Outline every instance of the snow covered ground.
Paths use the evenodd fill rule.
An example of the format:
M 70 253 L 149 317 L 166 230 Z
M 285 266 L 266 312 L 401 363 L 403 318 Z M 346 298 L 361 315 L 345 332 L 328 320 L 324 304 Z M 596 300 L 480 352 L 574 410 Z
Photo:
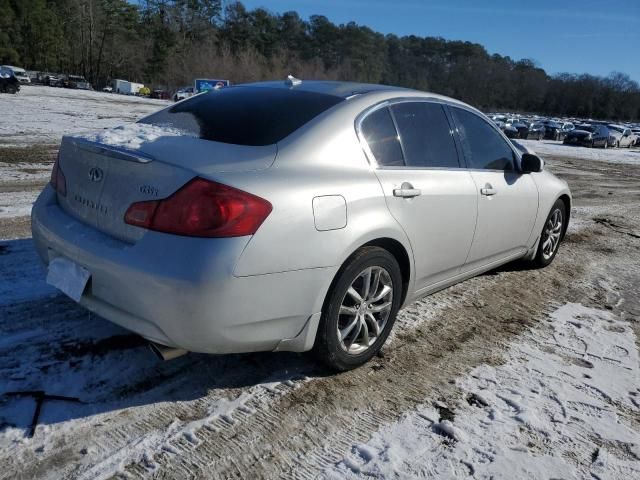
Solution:
M 559 157 L 563 157 L 582 160 L 592 160 L 613 163 L 640 165 L 640 149 L 612 148 L 605 149 L 599 148 L 591 148 L 576 146 L 565 145 L 561 142 L 546 140 L 537 141 L 533 140 L 517 140 L 518 142 L 532 150 L 543 157 L 546 155 Z
M 31 190 L 29 191 L 7 192 L 0 193 L 0 219 L 5 218 L 17 217 L 30 215 L 33 204 L 39 193 L 40 192 Z
M 569 181 L 575 202 L 568 234 L 553 265 L 540 271 L 511 265 L 447 289 L 401 310 L 385 352 L 360 369 L 339 375 L 321 369 L 307 356 L 287 353 L 217 356 L 191 354 L 170 362 L 158 362 L 140 338 L 90 313 L 49 286 L 31 240 L 4 227 L 22 219 L 27 224 L 31 204 L 49 177 L 54 147 L 64 133 L 81 134 L 130 122 L 167 104 L 162 102 L 108 94 L 26 86 L 18 96 L 0 95 L 0 108 L 14 119 L 0 126 L 0 205 L 0 479 L 27 478 L 301 478 L 463 478 L 486 479 L 557 478 L 640 479 L 640 300 L 637 293 L 640 288 L 640 170 L 637 151 L 572 148 L 553 142 L 521 142 L 548 159 L 547 168 Z M 155 134 L 144 127 L 103 131 L 99 138 L 134 147 L 141 135 Z M 26 391 L 73 397 L 45 402 L 31 438 L 30 425 L 37 402 Z
M 114 126 L 133 121 L 169 105 L 169 101 L 91 91 L 77 90 L 38 86 L 23 86 L 18 95 L 0 95 L 0 110 L 2 114 L 0 125 L 0 144 L 24 145 L 38 143 L 57 144 L 63 135 L 88 132 Z
M 570 303 L 558 308 L 539 329 L 533 331 L 511 348 L 506 364 L 499 366 L 482 365 L 456 382 L 467 402 L 454 412 L 445 405 L 423 405 L 375 433 L 367 443 L 354 445 L 349 455 L 326 472 L 328 478 L 409 478 L 429 476 L 433 478 L 564 478 L 640 478 L 640 431 L 624 412 L 640 410 L 640 362 L 633 332 L 627 323 L 621 321 L 609 312 Z

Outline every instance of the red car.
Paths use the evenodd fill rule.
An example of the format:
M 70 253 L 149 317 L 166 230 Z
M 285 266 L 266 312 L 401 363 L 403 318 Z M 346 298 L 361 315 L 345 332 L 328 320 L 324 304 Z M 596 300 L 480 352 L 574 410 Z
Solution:
M 158 89 L 157 90 L 153 90 L 150 95 L 150 98 L 166 100 L 170 100 L 170 96 L 168 92 L 164 90 Z

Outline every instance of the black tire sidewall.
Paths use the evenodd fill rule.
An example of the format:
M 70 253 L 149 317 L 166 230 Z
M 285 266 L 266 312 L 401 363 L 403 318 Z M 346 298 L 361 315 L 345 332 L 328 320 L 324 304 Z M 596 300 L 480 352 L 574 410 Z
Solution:
M 344 265 L 336 276 L 325 301 L 314 347 L 314 352 L 316 356 L 331 368 L 341 371 L 353 369 L 367 362 L 379 351 L 387 339 L 395 321 L 400 306 L 402 294 L 402 275 L 397 261 L 388 251 L 378 247 L 364 247 L 353 255 Z M 386 269 L 392 280 L 394 292 L 390 314 L 384 329 L 373 345 L 363 353 L 356 355 L 348 354 L 340 345 L 337 334 L 338 313 L 342 301 L 347 291 L 357 276 L 365 269 L 373 266 L 378 266 Z
M 565 230 L 567 226 L 565 223 L 567 218 L 565 205 L 562 200 L 558 199 L 554 204 L 549 213 L 545 219 L 540 235 L 540 239 L 534 263 L 539 267 L 545 267 L 552 263 L 559 251 L 560 245 L 558 245 L 549 259 L 545 259 L 542 252 L 543 246 L 543 242 L 542 237 L 547 223 L 555 211 L 559 209 L 562 216 L 563 228 Z M 561 236 L 560 243 L 562 240 Z

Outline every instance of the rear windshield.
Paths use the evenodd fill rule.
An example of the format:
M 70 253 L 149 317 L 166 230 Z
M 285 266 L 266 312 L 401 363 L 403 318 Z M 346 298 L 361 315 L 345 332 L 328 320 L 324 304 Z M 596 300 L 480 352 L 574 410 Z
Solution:
M 187 131 L 203 139 L 224 143 L 253 146 L 261 146 L 274 144 L 286 137 L 318 115 L 342 101 L 341 97 L 305 91 L 263 87 L 238 86 L 222 88 L 198 95 L 145 118 L 139 122 L 171 127 Z

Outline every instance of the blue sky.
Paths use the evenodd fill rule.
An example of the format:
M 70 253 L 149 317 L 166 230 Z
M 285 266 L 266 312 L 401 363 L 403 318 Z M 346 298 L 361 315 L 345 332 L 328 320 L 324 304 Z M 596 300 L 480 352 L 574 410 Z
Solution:
M 356 22 L 381 32 L 400 35 L 439 36 L 447 39 L 472 41 L 484 45 L 490 53 L 497 53 L 517 59 L 524 58 L 534 59 L 549 73 L 587 73 L 606 76 L 612 71 L 622 71 L 640 83 L 640 0 L 534 0 L 525 2 L 520 0 L 305 0 L 242 0 L 247 8 L 264 7 L 273 12 L 279 13 L 295 9 L 304 19 L 314 14 L 323 14 L 336 23 Z

